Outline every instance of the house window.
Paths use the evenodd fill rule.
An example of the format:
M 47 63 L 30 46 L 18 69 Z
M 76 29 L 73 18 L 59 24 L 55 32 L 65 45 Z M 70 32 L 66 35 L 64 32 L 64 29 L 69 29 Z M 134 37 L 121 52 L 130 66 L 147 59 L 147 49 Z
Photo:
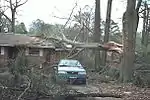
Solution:
M 28 56 L 28 55 L 35 56 L 43 56 L 43 51 L 44 53 L 43 49 L 33 48 L 26 48 L 25 54 Z
M 38 56 L 40 55 L 40 50 L 36 48 L 29 48 L 29 55 Z

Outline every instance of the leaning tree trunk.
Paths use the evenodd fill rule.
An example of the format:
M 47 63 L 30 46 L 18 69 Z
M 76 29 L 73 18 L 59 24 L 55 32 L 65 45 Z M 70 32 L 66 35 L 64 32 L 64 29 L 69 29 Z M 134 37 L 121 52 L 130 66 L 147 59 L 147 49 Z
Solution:
M 107 8 L 106 21 L 104 33 L 104 43 L 107 43 L 109 40 L 110 24 L 111 18 L 111 12 L 112 4 L 112 0 L 108 0 Z M 103 60 L 102 58 L 102 65 L 105 65 L 106 63 L 107 56 L 107 52 L 105 51 L 103 51 L 102 56 Z
M 120 78 L 122 82 L 127 82 L 131 80 L 132 79 L 133 71 L 134 64 L 135 54 L 135 40 L 137 24 L 137 13 L 135 8 L 136 2 L 136 0 L 128 0 L 127 3 L 127 7 L 126 11 L 123 16 L 123 58 L 122 65 L 121 69 Z
M 94 41 L 95 42 L 100 43 L 100 36 L 101 38 L 100 29 L 100 19 L 101 21 L 100 14 L 100 0 L 94 0 L 96 1 L 95 4 L 96 2 L 95 13 L 95 19 L 94 32 L 94 39 L 93 37 Z M 100 66 L 100 60 L 101 62 L 100 57 L 100 50 L 96 49 L 94 50 L 95 58 L 95 69 L 99 70 Z

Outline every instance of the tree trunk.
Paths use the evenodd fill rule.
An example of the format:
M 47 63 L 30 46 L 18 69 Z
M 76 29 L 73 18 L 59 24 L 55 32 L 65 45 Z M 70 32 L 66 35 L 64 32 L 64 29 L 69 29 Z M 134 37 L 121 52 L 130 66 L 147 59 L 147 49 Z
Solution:
M 144 7 L 145 5 L 145 10 L 143 14 L 143 18 L 144 16 L 143 20 L 143 24 L 142 37 L 142 41 L 141 42 L 143 51 L 143 55 L 146 59 L 147 55 L 147 51 L 148 41 L 148 35 L 149 37 L 148 33 L 149 35 L 148 29 L 149 25 L 148 27 L 149 23 L 148 21 L 150 20 L 148 20 L 149 16 L 149 11 L 147 3 L 145 1 Z
M 100 21 L 101 23 L 100 19 L 101 21 L 100 14 L 100 0 L 94 0 L 96 1 L 95 4 L 96 4 L 95 11 L 95 19 L 94 32 L 94 39 L 93 37 L 94 41 L 95 42 L 100 43 L 100 36 L 101 38 L 100 29 Z M 95 69 L 98 69 L 99 71 L 100 64 L 100 60 L 101 62 L 100 57 L 100 50 L 96 49 L 94 50 L 95 58 Z
M 139 10 L 141 6 L 142 0 L 138 0 L 137 7 L 136 7 L 136 12 L 137 12 L 137 23 L 136 23 L 136 32 L 138 27 L 138 23 L 139 23 Z M 135 34 L 135 35 L 137 35 Z M 135 36 L 135 37 L 137 37 Z
M 137 13 L 135 9 L 136 1 L 137 0 L 128 0 L 127 3 L 127 7 L 126 11 L 123 16 L 123 46 L 124 44 L 123 49 L 123 58 L 122 65 L 121 69 L 120 78 L 122 82 L 127 82 L 131 81 L 133 73 L 134 62 L 135 56 L 135 40 L 137 24 Z
M 2 15 L 0 10 L 0 33 L 2 32 Z M 1 10 L 1 9 L 0 9 Z
M 17 11 L 13 10 L 12 12 L 12 16 L 11 27 L 11 32 L 15 33 L 15 12 Z
M 144 9 L 145 9 L 143 13 L 143 24 L 142 37 L 141 44 L 142 46 L 144 42 L 144 38 L 146 30 L 145 28 L 146 26 L 146 1 L 144 4 Z
M 108 0 L 107 8 L 106 21 L 105 28 L 104 32 L 105 30 L 104 35 L 104 43 L 107 43 L 109 40 L 110 24 L 111 18 L 111 12 L 112 4 L 112 0 Z M 105 67 L 107 56 L 107 52 L 105 51 L 103 51 L 102 56 L 103 60 L 102 58 L 102 65 L 104 65 Z

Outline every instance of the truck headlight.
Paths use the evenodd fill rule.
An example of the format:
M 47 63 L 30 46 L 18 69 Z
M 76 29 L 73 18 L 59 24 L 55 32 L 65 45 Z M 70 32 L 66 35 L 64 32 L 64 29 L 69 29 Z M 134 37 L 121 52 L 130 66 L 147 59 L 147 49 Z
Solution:
M 64 71 L 58 71 L 58 74 L 66 74 L 68 72 Z
M 82 71 L 84 72 L 78 72 L 78 74 L 86 75 L 86 72 Z

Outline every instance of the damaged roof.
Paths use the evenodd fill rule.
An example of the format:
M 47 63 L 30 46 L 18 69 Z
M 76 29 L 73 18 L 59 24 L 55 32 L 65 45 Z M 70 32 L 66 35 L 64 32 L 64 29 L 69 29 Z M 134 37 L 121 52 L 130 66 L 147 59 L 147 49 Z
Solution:
M 47 41 L 47 40 L 39 38 L 39 37 L 24 35 L 25 34 L 20 34 L 6 33 L 0 33 L 0 46 L 20 46 L 24 45 L 28 47 L 32 47 L 43 48 L 55 48 L 55 45 L 52 43 Z

